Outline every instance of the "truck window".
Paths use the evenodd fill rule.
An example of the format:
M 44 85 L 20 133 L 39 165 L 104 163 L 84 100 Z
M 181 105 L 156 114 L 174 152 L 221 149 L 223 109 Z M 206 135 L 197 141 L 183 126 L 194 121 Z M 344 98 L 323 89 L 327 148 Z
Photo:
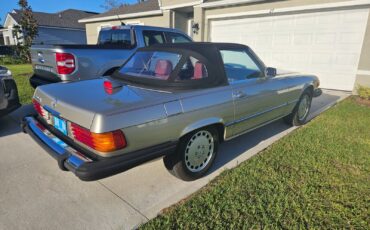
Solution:
M 164 37 L 163 32 L 155 31 L 143 31 L 143 35 L 145 43 L 145 46 L 149 46 L 157 44 L 161 44 L 165 42 L 165 41 Z
M 104 30 L 100 31 L 98 42 L 98 44 L 125 44 L 130 45 L 131 43 L 131 35 L 130 30 L 126 29 L 122 29 L 124 30 Z
M 166 36 L 166 39 L 168 43 L 186 43 L 191 42 L 193 41 L 184 35 L 179 33 L 171 32 L 165 32 Z

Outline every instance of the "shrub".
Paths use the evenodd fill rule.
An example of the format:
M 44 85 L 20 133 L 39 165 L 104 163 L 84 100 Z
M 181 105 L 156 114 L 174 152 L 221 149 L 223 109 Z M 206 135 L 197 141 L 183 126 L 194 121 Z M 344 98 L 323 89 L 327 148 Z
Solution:
M 6 65 L 19 64 L 23 64 L 27 63 L 27 61 L 15 56 L 11 56 L 5 55 L 7 56 L 0 56 L 0 65 Z
M 370 87 L 363 86 L 359 85 L 357 89 L 357 91 L 359 95 L 359 97 L 363 99 L 370 100 Z

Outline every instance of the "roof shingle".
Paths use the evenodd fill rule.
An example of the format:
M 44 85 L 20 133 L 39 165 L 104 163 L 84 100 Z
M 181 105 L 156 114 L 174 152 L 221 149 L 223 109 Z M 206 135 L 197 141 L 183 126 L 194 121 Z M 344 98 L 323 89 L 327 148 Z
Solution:
M 81 29 L 85 29 L 85 25 L 78 22 L 79 19 L 85 18 L 93 15 L 97 15 L 99 13 L 78 10 L 72 9 L 69 9 L 55 13 L 33 12 L 34 17 L 37 22 L 39 26 L 46 26 L 55 27 L 68 28 Z M 20 23 L 22 15 L 22 12 L 19 10 L 13 10 L 15 11 L 9 14 L 14 18 L 14 20 L 18 23 Z
M 159 3 L 158 5 L 158 0 L 148 0 L 135 4 L 129 5 L 125 5 L 115 9 L 113 9 L 104 13 L 103 13 L 82 19 L 91 19 L 105 17 L 119 15 L 136 13 L 143 12 L 158 10 L 160 10 Z

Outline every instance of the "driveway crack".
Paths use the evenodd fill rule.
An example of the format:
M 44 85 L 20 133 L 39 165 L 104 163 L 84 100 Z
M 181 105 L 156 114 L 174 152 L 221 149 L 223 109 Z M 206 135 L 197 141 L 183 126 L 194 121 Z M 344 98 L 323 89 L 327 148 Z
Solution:
M 107 186 L 101 182 L 99 181 L 97 182 L 101 185 L 117 197 L 126 204 L 133 209 L 143 217 L 147 220 L 145 221 L 149 221 L 149 218 L 147 217 L 139 210 L 129 202 L 124 199 L 112 190 Z

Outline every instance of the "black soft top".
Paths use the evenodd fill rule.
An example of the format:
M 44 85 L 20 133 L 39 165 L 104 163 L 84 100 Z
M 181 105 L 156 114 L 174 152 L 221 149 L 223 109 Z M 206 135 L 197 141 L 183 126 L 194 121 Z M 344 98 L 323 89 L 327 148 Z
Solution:
M 209 77 L 195 81 L 183 81 L 179 82 L 174 80 L 178 73 L 179 68 L 175 69 L 170 76 L 168 80 L 164 81 L 162 80 L 133 78 L 129 76 L 122 74 L 117 71 L 114 73 L 112 77 L 122 80 L 127 83 L 136 85 L 145 86 L 168 90 L 182 90 L 193 89 L 210 88 L 220 86 L 228 85 L 228 81 L 225 73 L 223 61 L 219 49 L 244 49 L 249 50 L 249 47 L 240 44 L 226 43 L 217 43 L 196 42 L 192 43 L 162 44 L 155 45 L 148 47 L 140 48 L 135 52 L 146 51 L 160 51 L 177 53 L 183 55 L 178 65 L 180 68 L 189 56 L 193 56 L 206 65 Z

